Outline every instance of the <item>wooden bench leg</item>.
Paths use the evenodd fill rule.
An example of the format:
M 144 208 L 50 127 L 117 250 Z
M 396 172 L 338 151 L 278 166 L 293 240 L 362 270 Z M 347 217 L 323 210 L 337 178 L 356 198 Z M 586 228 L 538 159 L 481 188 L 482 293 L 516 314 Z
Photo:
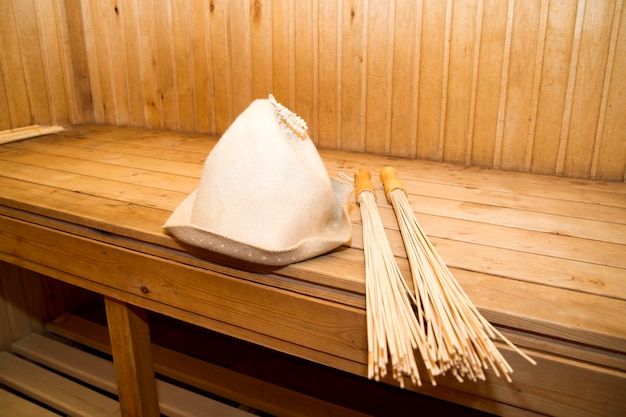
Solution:
M 144 310 L 111 298 L 105 297 L 106 310 L 114 364 L 118 387 L 121 410 L 124 417 L 159 417 L 159 410 L 149 331 L 146 314 Z

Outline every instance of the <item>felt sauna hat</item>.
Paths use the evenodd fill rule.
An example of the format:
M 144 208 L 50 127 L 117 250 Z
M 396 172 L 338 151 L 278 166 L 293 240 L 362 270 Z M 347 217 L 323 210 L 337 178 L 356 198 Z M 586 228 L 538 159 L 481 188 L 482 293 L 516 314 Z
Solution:
M 314 145 L 308 136 L 306 122 L 280 104 L 270 95 L 268 99 L 255 100 L 229 127 L 206 159 L 198 188 L 182 202 L 163 227 L 181 242 L 235 258 L 263 265 L 284 265 L 304 260 L 327 252 L 349 241 L 351 237 L 351 226 L 347 209 L 353 187 L 351 183 L 335 178 L 330 178 Z

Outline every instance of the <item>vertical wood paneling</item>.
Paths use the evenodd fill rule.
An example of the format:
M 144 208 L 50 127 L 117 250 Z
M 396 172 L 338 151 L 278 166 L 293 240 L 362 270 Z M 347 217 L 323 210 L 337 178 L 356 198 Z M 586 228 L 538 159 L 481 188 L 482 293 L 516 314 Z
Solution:
M 474 39 L 476 32 L 476 10 L 477 2 L 472 0 L 450 2 L 452 7 L 449 24 L 451 28 L 450 33 L 448 65 L 447 70 L 447 96 L 445 106 L 441 106 L 444 120 L 443 136 L 439 139 L 443 142 L 443 159 L 452 162 L 464 162 L 466 153 L 468 130 L 468 124 L 470 117 L 470 110 L 472 106 L 472 86 L 474 63 L 475 44 Z M 454 137 L 456 140 L 445 140 L 449 137 Z
M 31 113 L 31 120 L 36 123 L 43 121 L 52 120 L 50 109 L 50 103 L 51 99 L 46 80 L 46 74 L 44 70 L 38 23 L 36 16 L 35 6 L 32 0 L 26 0 L 24 1 L 13 1 L 15 17 L 18 35 L 17 40 L 19 47 L 26 85 L 26 91 L 29 98 L 29 105 Z
M 513 170 L 525 170 L 527 149 L 532 145 L 532 124 L 535 119 L 533 112 L 535 100 L 535 85 L 538 85 L 541 62 L 537 62 L 538 50 L 543 48 L 539 43 L 542 38 L 541 16 L 542 4 L 538 2 L 515 1 L 511 25 L 508 72 L 507 76 L 506 93 L 503 111 L 502 133 L 495 138 L 499 141 L 499 150 L 494 151 L 494 165 Z M 488 157 L 488 153 L 482 157 Z
M 0 25 L 2 59 L 0 62 L 3 75 L 2 78 L 4 90 L 8 96 L 3 100 L 8 111 L 3 113 L 2 128 L 5 129 L 31 124 L 32 119 L 23 68 L 22 57 L 20 49 L 20 45 L 15 17 L 15 10 L 12 2 L 7 2 L 2 14 L 2 19 Z
M 39 42 L 41 46 L 42 61 L 46 85 L 46 89 L 49 93 L 50 97 L 49 104 L 51 121 L 56 124 L 58 120 L 69 121 L 69 114 L 70 106 L 66 92 L 67 91 L 64 78 L 64 64 L 61 57 L 65 56 L 65 52 L 59 42 L 57 23 L 60 19 L 57 15 L 55 4 L 51 2 L 41 2 L 35 9 L 35 16 L 39 30 Z
M 193 80 L 195 119 L 195 129 L 200 132 L 205 133 L 216 132 L 215 121 L 215 112 L 213 102 L 214 95 L 211 49 L 210 44 L 209 3 L 202 0 L 191 0 L 189 28 L 191 32 L 192 40 L 191 52 L 193 55 Z
M 570 66 L 577 10 L 575 1 L 550 2 L 547 25 L 546 38 L 543 54 L 543 67 L 538 105 L 538 112 L 531 166 L 532 171 L 542 173 L 552 173 L 556 172 L 563 116 L 567 105 L 566 99 L 568 79 L 575 74 L 570 73 Z
M 251 44 L 251 69 L 252 95 L 253 99 L 266 98 L 272 91 L 272 43 L 273 39 L 272 26 L 271 1 L 250 0 L 251 30 L 250 36 Z
M 235 115 L 241 113 L 249 105 L 252 100 L 252 83 L 250 41 L 250 13 L 249 0 L 231 0 L 229 4 L 228 23 L 229 49 L 231 56 L 231 67 L 233 110 Z
M 506 102 L 508 92 L 512 45 L 513 17 L 515 0 L 509 0 L 506 6 L 504 2 L 488 1 L 483 11 L 485 15 L 483 19 L 484 25 L 482 40 L 484 44 L 481 50 L 480 78 L 477 87 L 477 106 L 475 126 L 473 132 L 471 156 L 468 162 L 484 166 L 491 165 L 488 158 L 492 157 L 492 163 L 494 167 L 501 167 L 503 137 L 504 133 Z
M 176 97 L 178 108 L 178 129 L 184 131 L 193 131 L 195 127 L 194 86 L 195 75 L 193 71 L 195 57 L 190 46 L 192 45 L 190 27 L 190 7 L 189 0 L 181 0 L 172 3 L 172 36 L 174 40 L 174 60 L 176 91 Z
M 294 34 L 294 79 L 293 94 L 295 98 L 293 110 L 297 113 L 309 124 L 309 134 L 316 140 L 316 132 L 314 113 L 314 99 L 317 89 L 316 64 L 317 56 L 314 41 L 314 29 L 316 21 L 317 9 L 314 2 L 306 0 L 295 0 L 293 7 L 294 28 L 299 28 Z
M 140 44 L 140 39 L 138 35 L 138 26 L 139 18 L 137 14 L 137 9 L 135 4 L 131 2 L 119 2 L 113 6 L 118 29 L 121 33 L 119 35 L 124 44 L 119 47 L 125 54 L 125 62 L 124 67 L 127 80 L 119 81 L 125 84 L 125 95 L 128 102 L 128 121 L 130 125 L 143 126 L 147 125 L 146 116 L 146 103 L 141 70 L 141 66 L 137 64 L 137 57 L 141 57 L 142 50 Z
M 586 1 L 584 19 L 581 24 L 580 50 L 578 59 L 576 83 L 572 89 L 572 106 L 567 135 L 562 132 L 562 145 L 564 149 L 562 173 L 569 176 L 586 177 L 591 174 L 591 168 L 594 151 L 594 140 L 597 126 L 599 121 L 605 71 L 597 71 L 598 64 L 606 67 L 609 52 L 609 48 L 613 22 L 612 18 L 615 6 L 614 2 L 604 2 Z
M 447 76 L 447 70 L 444 71 L 444 64 L 447 60 L 448 31 L 451 29 L 446 18 L 448 6 L 446 2 L 435 0 L 424 0 L 422 12 L 421 50 L 420 54 L 419 81 L 417 156 L 421 158 L 440 160 L 442 156 L 440 145 L 440 133 L 444 122 L 442 118 L 442 110 L 445 97 L 444 83 L 444 75 Z
M 320 146 L 576 177 L 624 180 L 626 161 L 624 114 L 625 46 L 623 0 L 569 0 L 556 2 L 548 0 L 446 0 L 393 1 L 351 0 L 309 2 L 304 0 L 182 0 L 178 2 L 95 0 L 6 0 L 0 20 L 0 129 L 35 123 L 74 123 L 91 122 L 144 126 L 222 134 L 251 100 L 273 93 L 279 101 L 295 110 L 309 123 L 312 140 Z
M 567 87 L 565 95 L 565 102 L 560 133 L 559 145 L 557 154 L 556 173 L 561 176 L 564 170 L 565 156 L 565 152 L 567 145 L 567 141 L 570 131 L 570 126 L 574 101 L 574 88 L 579 72 L 578 67 L 582 34 L 584 12 L 586 0 L 580 0 L 578 5 L 572 43 L 572 48 L 569 66 L 569 71 L 567 79 Z
M 340 145 L 343 150 L 360 151 L 364 149 L 362 124 L 364 110 L 362 104 L 363 99 L 364 67 L 365 63 L 364 44 L 364 3 L 356 0 L 343 0 L 341 12 L 341 37 L 342 41 L 341 50 L 341 82 L 340 86 L 341 102 L 341 120 Z
M 598 178 L 626 181 L 626 120 L 624 106 L 626 98 L 626 14 L 622 0 L 618 4 L 613 25 L 614 30 L 611 42 L 611 49 L 615 48 L 613 53 L 609 54 L 609 62 L 611 62 L 606 75 L 609 84 L 608 88 L 601 136 L 595 139 L 599 142 L 597 156 L 597 162 L 592 176 Z
M 294 9 L 293 0 L 285 0 L 283 1 L 273 1 L 271 14 L 272 20 L 272 34 L 274 35 L 272 39 L 272 71 L 273 75 L 272 79 L 273 93 L 277 100 L 286 106 L 294 109 L 295 101 L 295 64 L 294 49 L 295 45 L 294 18 Z
M 392 50 L 388 47 L 393 43 L 389 40 L 393 38 L 393 10 L 391 2 L 379 2 L 373 1 L 368 4 L 369 19 L 367 19 L 366 42 L 367 58 L 365 62 L 366 85 L 365 90 L 365 127 L 364 147 L 365 151 L 375 153 L 388 153 L 390 141 L 390 105 L 391 91 L 388 87 L 391 83 L 391 61 L 393 57 Z M 374 32 L 377 36 L 368 36 Z
M 156 63 L 158 70 L 158 93 L 157 97 L 161 103 L 161 127 L 174 130 L 178 128 L 179 116 L 178 100 L 176 78 L 175 45 L 172 26 L 172 3 L 155 1 L 154 14 L 154 20 L 156 47 Z
M 318 87 L 317 115 L 316 126 L 318 146 L 334 148 L 340 146 L 340 135 L 341 121 L 339 109 L 341 108 L 340 81 L 341 83 L 340 70 L 341 37 L 339 30 L 339 23 L 341 16 L 341 1 L 333 2 L 318 2 L 318 41 L 317 45 L 318 53 L 317 73 L 318 77 L 317 83 Z
M 144 115 L 147 126 L 155 128 L 162 126 L 162 102 L 160 96 L 157 57 L 157 47 L 156 43 L 153 11 L 154 7 L 151 0 L 145 0 L 147 1 L 137 2 L 137 7 L 135 11 L 137 16 L 135 32 L 126 32 L 129 37 L 135 35 L 138 37 L 139 53 L 138 57 L 139 61 L 135 63 L 131 61 L 133 67 L 139 71 L 140 77 L 142 82 L 138 87 L 144 99 Z
M 407 157 L 415 157 L 417 150 L 417 124 L 421 33 L 422 0 L 414 3 L 410 2 L 397 2 L 394 6 L 394 22 L 391 30 L 393 37 L 391 44 L 393 53 L 392 62 L 391 96 L 391 125 L 389 149 L 394 151 L 398 156 Z
M 229 2 L 226 0 L 211 0 L 209 7 L 210 43 L 212 62 L 213 83 L 215 116 L 215 127 L 217 132 L 224 132 L 233 120 L 232 93 L 232 81 L 229 69 L 231 65 L 229 50 L 228 23 L 228 8 Z

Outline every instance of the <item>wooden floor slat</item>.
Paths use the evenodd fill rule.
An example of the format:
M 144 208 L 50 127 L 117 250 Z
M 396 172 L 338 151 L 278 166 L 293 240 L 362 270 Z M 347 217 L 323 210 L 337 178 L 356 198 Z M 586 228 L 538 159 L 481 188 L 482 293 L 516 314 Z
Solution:
M 59 417 L 59 415 L 48 410 L 32 402 L 18 396 L 1 388 L 0 389 L 0 409 L 5 416 L 9 417 L 13 416 L 26 417 Z
M 153 344 L 153 356 L 155 371 L 167 376 L 220 396 L 268 413 L 289 417 L 310 417 L 328 415 L 339 417 L 368 417 L 365 414 L 327 402 L 220 367 Z M 111 352 L 106 328 L 97 324 L 70 314 L 64 314 L 46 326 L 49 331 L 107 353 Z M 202 413 L 196 415 L 210 415 Z
M 0 383 L 50 406 L 73 417 L 105 417 L 122 416 L 118 402 L 70 380 L 51 372 L 13 354 L 6 352 L 0 352 Z
M 40 364 L 110 393 L 117 394 L 117 386 L 112 362 L 95 356 L 62 343 L 40 335 L 33 333 L 13 343 L 11 348 L 13 352 Z M 251 414 L 237 408 L 197 394 L 157 379 L 157 388 L 161 412 L 169 417 L 196 417 L 200 415 L 210 417 L 242 417 L 251 416 Z

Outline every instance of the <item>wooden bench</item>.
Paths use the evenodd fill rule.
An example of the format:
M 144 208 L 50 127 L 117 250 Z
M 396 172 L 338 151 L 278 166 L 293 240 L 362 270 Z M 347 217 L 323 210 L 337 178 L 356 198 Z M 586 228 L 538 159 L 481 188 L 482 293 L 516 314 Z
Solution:
M 351 212 L 353 236 L 350 244 L 318 258 L 276 269 L 229 263 L 216 255 L 181 246 L 161 229 L 164 222 L 179 203 L 197 187 L 202 164 L 217 139 L 202 135 L 106 126 L 74 126 L 61 133 L 0 146 L 0 260 L 104 295 L 122 404 L 137 404 L 146 416 L 156 407 L 156 392 L 144 310 L 152 311 L 356 375 L 366 375 L 366 350 L 363 253 L 359 210 L 352 200 Z M 375 175 L 386 164 L 394 166 L 407 189 L 418 219 L 461 285 L 486 318 L 539 363 L 533 367 L 502 344 L 498 344 L 515 370 L 512 384 L 491 374 L 485 383 L 458 383 L 452 378 L 442 378 L 438 385 L 409 388 L 428 395 L 500 415 L 618 415 L 626 412 L 626 237 L 626 184 L 526 174 L 320 149 L 330 175 L 349 174 L 364 166 Z M 380 191 L 377 203 L 395 254 L 407 278 L 409 270 L 395 217 Z

